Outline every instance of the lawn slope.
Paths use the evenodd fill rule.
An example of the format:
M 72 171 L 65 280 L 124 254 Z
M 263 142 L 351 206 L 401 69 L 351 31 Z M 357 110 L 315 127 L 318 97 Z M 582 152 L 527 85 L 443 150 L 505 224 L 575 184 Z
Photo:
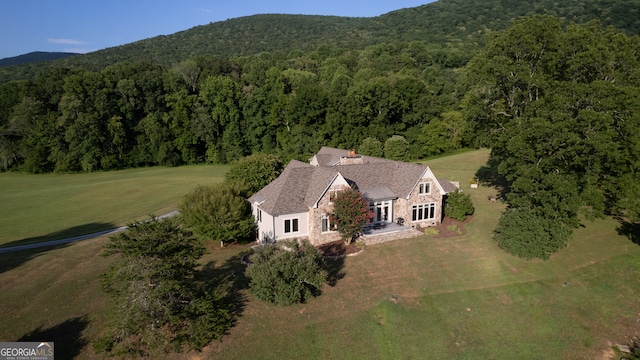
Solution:
M 118 227 L 134 220 L 140 220 L 150 215 L 161 215 L 175 209 L 182 196 L 198 184 L 209 184 L 222 181 L 227 166 L 208 166 L 201 165 L 169 168 L 159 167 L 81 174 L 53 174 L 37 175 L 10 173 L 0 173 L 0 246 L 12 246 L 76 236 Z
M 467 234 L 451 238 L 421 237 L 369 246 L 360 255 L 345 259 L 342 271 L 344 275 L 334 287 L 326 286 L 322 295 L 305 304 L 286 307 L 273 306 L 254 300 L 245 289 L 236 298 L 242 310 L 234 327 L 221 341 L 210 344 L 202 353 L 169 354 L 166 359 L 186 359 L 194 357 L 205 359 L 283 359 L 294 358 L 317 359 L 480 359 L 597 359 L 611 342 L 624 342 L 625 337 L 638 330 L 640 318 L 640 247 L 617 232 L 618 223 L 611 219 L 584 222 L 584 226 L 576 230 L 568 246 L 546 261 L 525 261 L 499 250 L 491 238 L 491 231 L 505 205 L 486 200 L 496 190 L 486 186 L 470 190 L 468 180 L 488 160 L 488 150 L 479 150 L 438 159 L 421 161 L 433 169 L 437 176 L 460 182 L 464 191 L 471 195 L 477 212 L 466 226 Z M 107 239 L 99 238 L 59 248 L 0 255 L 0 300 L 4 315 L 0 320 L 0 338 L 9 341 L 43 335 L 54 340 L 68 358 L 99 359 L 88 344 L 100 333 L 106 301 L 100 292 L 97 280 L 110 261 L 97 256 Z M 212 246 L 202 263 L 223 282 L 240 275 L 237 256 L 249 246 L 235 245 L 224 249 Z

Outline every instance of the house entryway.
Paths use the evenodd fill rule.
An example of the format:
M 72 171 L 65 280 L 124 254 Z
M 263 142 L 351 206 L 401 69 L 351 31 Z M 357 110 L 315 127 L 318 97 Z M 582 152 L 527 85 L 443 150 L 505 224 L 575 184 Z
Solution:
M 372 222 L 373 224 L 388 223 L 393 222 L 393 213 L 392 200 L 387 200 L 385 201 L 381 201 L 371 202 L 369 205 L 369 210 L 373 212 L 373 217 Z

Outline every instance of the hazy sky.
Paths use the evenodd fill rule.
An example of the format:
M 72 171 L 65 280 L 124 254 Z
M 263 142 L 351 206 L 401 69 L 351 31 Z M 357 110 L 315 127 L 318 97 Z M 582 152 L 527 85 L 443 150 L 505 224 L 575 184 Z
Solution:
M 325 0 L 321 1 L 267 0 L 155 0 L 0 0 L 0 58 L 16 56 L 35 51 L 88 52 L 133 42 L 160 35 L 167 35 L 197 26 L 243 16 L 271 13 L 349 16 L 356 17 L 372 17 L 403 8 L 419 6 L 434 0 Z

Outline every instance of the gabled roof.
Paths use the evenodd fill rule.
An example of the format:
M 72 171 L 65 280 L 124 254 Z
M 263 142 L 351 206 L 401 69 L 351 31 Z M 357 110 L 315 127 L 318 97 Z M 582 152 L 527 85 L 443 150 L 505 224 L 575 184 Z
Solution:
M 438 181 L 444 190 L 446 194 L 459 190 L 459 187 L 457 186 L 453 183 L 448 180 L 444 179 L 438 179 Z
M 426 170 L 426 166 L 383 159 L 378 159 L 383 161 L 351 165 L 342 165 L 333 167 L 342 174 L 342 176 L 356 183 L 359 190 L 363 193 L 370 193 L 369 196 L 379 193 L 378 191 L 372 191 L 372 189 L 380 189 L 384 187 L 390 191 L 380 195 L 384 198 L 371 197 L 370 200 L 383 200 L 383 198 L 389 199 L 391 193 L 396 198 L 403 198 L 408 196 L 418 181 Z
M 342 157 L 346 157 L 349 151 L 345 150 L 339 149 L 323 146 L 310 160 L 309 158 L 311 164 L 315 166 L 335 166 L 340 165 L 340 161 Z M 363 163 L 376 163 L 388 161 L 393 161 L 391 160 L 385 159 L 363 155 L 357 155 L 363 158 Z
M 358 164 L 340 165 L 340 159 L 347 156 L 347 151 L 328 147 L 323 147 L 310 161 L 313 165 L 294 160 L 289 163 L 278 178 L 249 198 L 250 202 L 259 204 L 262 210 L 274 216 L 280 215 L 306 212 L 315 205 L 332 183 L 341 176 L 348 182 L 354 184 L 370 201 L 387 200 L 408 197 L 423 176 L 429 176 L 436 180 L 435 185 L 443 192 L 448 192 L 436 178 L 427 166 L 366 156 L 362 156 L 362 163 Z
M 338 174 L 338 172 L 329 168 L 313 166 L 293 159 L 285 168 L 279 177 L 249 198 L 249 202 L 261 204 L 261 209 L 272 215 L 278 215 L 307 212 L 312 205 L 319 199 L 328 186 Z

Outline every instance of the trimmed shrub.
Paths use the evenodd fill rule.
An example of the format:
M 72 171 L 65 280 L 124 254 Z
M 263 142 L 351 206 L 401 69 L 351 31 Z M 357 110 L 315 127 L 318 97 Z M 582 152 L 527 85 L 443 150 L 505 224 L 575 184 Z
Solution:
M 325 268 L 323 259 L 319 251 L 306 240 L 301 242 L 295 240 L 281 243 L 282 247 L 272 246 L 264 246 L 258 249 L 250 258 L 251 263 L 245 272 L 250 281 L 250 292 L 260 300 L 279 305 L 287 305 L 305 302 L 308 298 L 320 295 L 323 283 L 327 281 L 328 274 Z
M 469 195 L 458 190 L 447 195 L 444 211 L 445 215 L 452 218 L 460 221 L 464 221 L 467 215 L 471 215 L 474 213 L 475 209 L 470 196 Z

